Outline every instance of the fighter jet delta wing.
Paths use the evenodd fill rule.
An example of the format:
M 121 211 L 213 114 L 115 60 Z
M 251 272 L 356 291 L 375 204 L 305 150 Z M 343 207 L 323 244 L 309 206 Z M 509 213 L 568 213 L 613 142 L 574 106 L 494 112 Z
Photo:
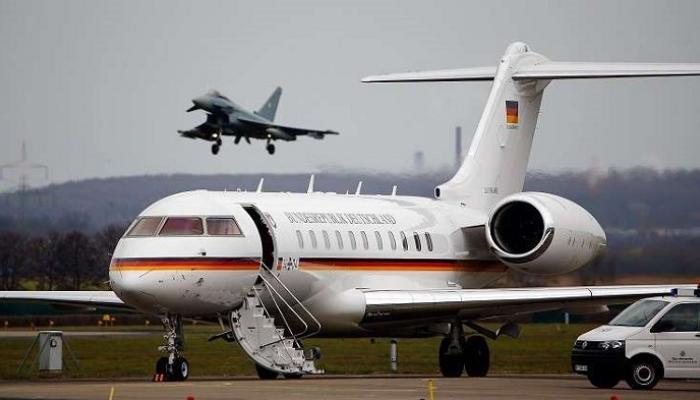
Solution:
M 330 130 L 316 130 L 292 127 L 274 124 L 269 124 L 256 120 L 243 117 L 238 117 L 238 121 L 244 124 L 247 124 L 264 130 L 275 139 L 290 141 L 295 141 L 297 136 L 309 136 L 315 139 L 323 139 L 325 135 L 338 135 L 338 132 Z

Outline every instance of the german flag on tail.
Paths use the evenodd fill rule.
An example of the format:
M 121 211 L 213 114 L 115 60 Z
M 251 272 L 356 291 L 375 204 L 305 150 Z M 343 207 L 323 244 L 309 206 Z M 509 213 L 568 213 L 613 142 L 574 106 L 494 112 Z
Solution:
M 506 121 L 509 128 L 513 128 L 517 127 L 518 121 L 518 101 L 506 100 Z

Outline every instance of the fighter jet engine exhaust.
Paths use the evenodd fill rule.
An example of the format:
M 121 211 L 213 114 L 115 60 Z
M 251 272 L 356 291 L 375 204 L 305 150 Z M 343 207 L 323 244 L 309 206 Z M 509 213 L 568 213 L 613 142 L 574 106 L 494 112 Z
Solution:
M 560 274 L 573 271 L 591 262 L 605 246 L 606 242 L 604 231 L 596 220 L 584 209 L 576 203 L 555 195 L 543 193 L 524 192 L 506 197 L 493 209 L 487 224 L 486 235 L 489 246 L 497 257 L 511 268 L 531 274 L 542 275 Z

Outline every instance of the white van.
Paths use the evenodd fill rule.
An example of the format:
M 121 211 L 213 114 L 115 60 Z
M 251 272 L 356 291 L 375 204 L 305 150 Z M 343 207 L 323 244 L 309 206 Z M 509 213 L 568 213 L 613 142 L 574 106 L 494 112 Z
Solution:
M 632 389 L 652 389 L 661 378 L 693 378 L 700 379 L 700 289 L 677 289 L 669 296 L 647 298 L 638 301 L 627 308 L 606 325 L 601 326 L 582 335 L 576 340 L 571 357 L 572 368 L 575 373 L 586 375 L 593 385 L 600 388 L 612 388 L 623 378 Z

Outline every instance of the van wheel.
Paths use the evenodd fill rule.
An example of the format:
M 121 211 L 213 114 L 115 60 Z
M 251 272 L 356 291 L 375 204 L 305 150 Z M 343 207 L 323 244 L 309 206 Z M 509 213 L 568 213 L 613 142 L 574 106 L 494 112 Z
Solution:
M 632 389 L 643 390 L 649 390 L 655 387 L 662 375 L 662 368 L 657 361 L 649 358 L 640 358 L 632 361 L 625 380 Z
M 604 389 L 608 389 L 612 388 L 618 384 L 620 380 L 619 375 L 615 371 L 597 370 L 593 370 L 588 375 L 588 379 L 592 385 L 598 388 Z

